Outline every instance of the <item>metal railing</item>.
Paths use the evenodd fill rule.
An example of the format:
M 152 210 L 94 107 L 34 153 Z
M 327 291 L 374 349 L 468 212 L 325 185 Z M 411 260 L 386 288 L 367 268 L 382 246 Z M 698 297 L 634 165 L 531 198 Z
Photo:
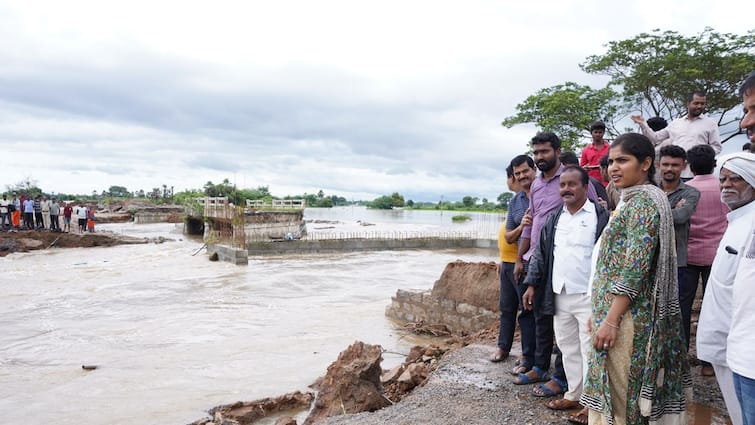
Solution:
M 293 235 L 295 239 L 305 241 L 336 240 L 362 240 L 366 239 L 377 240 L 403 240 L 426 239 L 461 240 L 486 239 L 495 239 L 496 236 L 491 235 L 486 232 L 467 231 L 463 232 L 455 231 L 433 231 L 429 232 L 419 231 L 376 231 L 362 232 L 358 231 L 344 232 L 314 232 L 308 231 L 307 234 L 300 237 Z M 248 235 L 247 241 L 252 242 L 262 242 L 278 240 L 286 238 L 272 238 L 261 236 Z

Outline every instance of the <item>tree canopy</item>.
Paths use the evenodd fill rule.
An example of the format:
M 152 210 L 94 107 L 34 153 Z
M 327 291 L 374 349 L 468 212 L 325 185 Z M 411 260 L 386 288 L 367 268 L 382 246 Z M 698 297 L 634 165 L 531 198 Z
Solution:
M 750 71 L 755 70 L 755 29 L 743 35 L 716 32 L 711 28 L 706 28 L 698 34 L 686 36 L 677 32 L 656 30 L 623 40 L 607 42 L 605 53 L 589 55 L 579 68 L 590 74 L 609 77 L 606 87 L 597 89 L 570 82 L 539 90 L 516 107 L 517 114 L 505 119 L 502 124 L 507 127 L 522 123 L 535 123 L 541 130 L 555 132 L 564 141 L 564 150 L 575 150 L 588 134 L 589 122 L 600 119 L 606 123 L 609 136 L 617 134 L 617 122 L 631 112 L 641 111 L 646 117 L 661 116 L 670 121 L 684 115 L 688 96 L 695 91 L 706 92 L 707 112 L 717 119 L 720 127 L 738 121 L 739 117 L 731 115 L 731 110 L 737 111 L 741 100 L 737 95 L 737 87 Z M 740 131 L 730 126 L 722 132 L 722 139 L 726 140 Z
M 542 89 L 532 95 L 516 106 L 517 114 L 507 118 L 502 123 L 505 127 L 509 128 L 517 124 L 528 123 L 534 123 L 543 131 L 548 131 L 557 134 L 562 142 L 562 148 L 567 151 L 576 151 L 580 146 L 580 141 L 590 134 L 589 128 L 591 123 L 597 120 L 601 120 L 607 123 L 609 135 L 617 133 L 611 126 L 617 117 L 619 109 L 615 100 L 617 93 L 609 87 L 596 90 L 588 86 L 570 82 Z

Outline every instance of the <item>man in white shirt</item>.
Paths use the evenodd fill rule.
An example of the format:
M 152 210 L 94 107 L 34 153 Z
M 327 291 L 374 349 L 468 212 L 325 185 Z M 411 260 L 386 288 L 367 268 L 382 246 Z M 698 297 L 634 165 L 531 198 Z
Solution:
M 587 198 L 589 179 L 587 171 L 577 166 L 569 165 L 561 173 L 559 184 L 559 193 L 563 201 L 563 207 L 549 216 L 540 233 L 538 246 L 530 260 L 529 271 L 524 283 L 529 285 L 523 297 L 523 304 L 532 308 L 532 302 L 540 304 L 539 308 L 548 314 L 554 314 L 554 333 L 563 357 L 563 366 L 568 386 L 563 399 L 551 401 L 545 405 L 554 410 L 572 409 L 578 407 L 587 366 L 587 358 L 590 348 L 590 338 L 587 328 L 592 312 L 590 294 L 588 290 L 594 245 L 608 222 L 609 214 L 605 209 Z
M 81 234 L 85 233 L 86 229 L 88 214 L 88 209 L 82 203 L 77 207 L 76 212 L 78 220 L 78 227 Z
M 752 332 L 755 327 L 755 268 L 755 215 L 751 211 L 748 223 L 743 223 L 743 227 L 749 224 L 748 235 L 745 245 L 733 248 L 738 251 L 739 263 L 732 287 L 732 314 L 731 325 L 727 341 L 726 361 L 733 373 L 734 388 L 740 405 L 744 424 L 755 424 L 755 368 L 752 363 L 752 356 L 755 349 L 755 337 Z M 724 164 L 740 176 L 745 182 L 732 181 L 731 185 L 736 189 L 736 185 L 744 187 L 745 183 L 749 186 L 750 205 L 755 204 L 753 193 L 755 189 L 755 154 L 749 153 L 750 157 L 742 156 L 729 161 Z M 740 125 L 750 133 L 752 138 L 755 138 L 755 100 L 755 71 L 748 76 L 740 88 L 740 93 L 743 97 L 745 116 Z
M 674 120 L 665 128 L 657 132 L 652 130 L 641 115 L 632 115 L 631 119 L 640 126 L 642 133 L 655 145 L 665 145 L 669 144 L 679 146 L 686 151 L 695 146 L 701 144 L 711 145 L 717 154 L 721 152 L 722 147 L 717 122 L 703 114 L 706 103 L 706 95 L 701 92 L 694 92 L 687 98 L 687 115 Z M 693 175 L 687 166 L 681 177 L 686 180 L 692 179 Z
M 734 284 L 738 266 L 746 251 L 746 243 L 753 233 L 753 218 L 755 211 L 755 154 L 742 152 L 738 152 L 724 159 L 719 175 L 722 201 L 732 210 L 727 216 L 728 226 L 721 240 L 713 262 L 700 314 L 697 335 L 697 354 L 699 359 L 707 361 L 712 364 L 733 425 L 743 424 L 742 413 L 735 388 L 736 379 L 732 371 L 736 369 L 742 375 L 755 378 L 751 362 L 753 343 L 752 337 L 753 327 L 742 329 L 741 323 L 749 324 L 752 317 L 754 304 L 743 305 L 746 301 L 743 294 L 743 299 L 736 299 L 734 293 Z M 733 330 L 733 335 L 745 334 L 744 340 L 740 341 L 731 336 Z M 742 346 L 751 348 L 746 352 L 741 351 Z M 734 352 L 729 355 L 728 350 L 731 348 Z

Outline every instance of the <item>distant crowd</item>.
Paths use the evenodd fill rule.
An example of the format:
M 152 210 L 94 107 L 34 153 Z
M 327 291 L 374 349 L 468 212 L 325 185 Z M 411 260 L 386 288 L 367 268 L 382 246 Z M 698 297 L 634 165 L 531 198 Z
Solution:
M 515 385 L 533 384 L 531 395 L 552 399 L 545 404 L 549 409 L 571 411 L 565 420 L 578 424 L 686 424 L 692 384 L 688 349 L 695 335 L 699 374 L 717 380 L 733 425 L 755 425 L 755 366 L 750 360 L 755 346 L 755 152 L 755 71 L 740 86 L 745 115 L 740 124 L 751 140 L 739 153 L 719 155 L 722 147 L 717 123 L 705 115 L 706 93 L 692 92 L 686 101 L 688 114 L 669 123 L 660 118 L 631 117 L 641 131 L 622 134 L 610 143 L 604 139 L 606 125 L 598 121 L 591 126 L 592 143 L 582 150 L 580 160 L 574 153 L 562 152 L 558 135 L 540 132 L 531 139 L 532 154 L 513 157 L 506 170 L 509 188 L 515 193 L 499 235 L 500 267 L 500 330 L 497 349 L 490 361 L 501 362 L 510 356 L 516 324 L 521 334 L 521 353 L 512 372 Z M 700 284 L 704 298 L 695 334 L 692 330 L 691 310 Z
M 55 197 L 49 198 L 40 194 L 33 198 L 12 193 L 9 200 L 8 194 L 3 194 L 0 204 L 0 228 L 4 231 L 36 231 L 71 232 L 71 222 L 74 216 L 77 220 L 76 233 L 95 232 L 95 211 L 81 203 L 74 207 L 72 202 L 59 203 Z M 61 225 L 61 213 L 62 215 L 62 228 Z

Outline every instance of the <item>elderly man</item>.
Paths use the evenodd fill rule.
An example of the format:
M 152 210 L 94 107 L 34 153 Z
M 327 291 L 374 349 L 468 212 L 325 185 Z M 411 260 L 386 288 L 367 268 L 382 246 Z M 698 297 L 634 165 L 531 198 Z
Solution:
M 712 364 L 730 416 L 734 425 L 753 422 L 743 422 L 742 413 L 738 399 L 736 375 L 752 382 L 755 375 L 751 362 L 753 344 L 752 335 L 752 318 L 753 306 L 746 297 L 736 299 L 733 288 L 739 262 L 746 254 L 746 243 L 752 236 L 755 210 L 755 154 L 740 152 L 730 156 L 723 161 L 719 176 L 722 201 L 732 210 L 727 216 L 728 227 L 721 240 L 714 259 L 701 310 L 697 335 L 697 357 Z M 751 281 L 739 286 L 740 290 L 753 286 Z M 750 400 L 755 396 L 750 391 Z M 745 352 L 742 347 L 750 347 Z M 734 350 L 730 355 L 728 348 Z M 732 374 L 733 369 L 738 375 Z
M 740 261 L 734 280 L 732 291 L 733 295 L 732 321 L 727 342 L 727 362 L 732 371 L 735 390 L 741 408 L 744 424 L 749 425 L 755 424 L 755 370 L 751 362 L 752 354 L 755 347 L 755 338 L 752 333 L 755 325 L 753 313 L 755 306 L 755 238 L 755 214 L 749 213 L 749 237 L 738 253 Z M 733 189 L 745 193 L 741 201 L 749 198 L 752 207 L 755 189 L 755 154 L 744 154 L 727 162 L 729 169 L 735 173 L 728 176 L 726 180 L 732 180 L 731 185 L 744 190 Z M 740 88 L 740 93 L 743 97 L 745 115 L 740 126 L 747 130 L 755 142 L 755 72 L 752 72 Z M 737 173 L 747 184 L 746 188 L 742 182 L 732 178 Z M 749 197 L 745 194 L 749 189 Z
M 669 144 L 679 146 L 686 151 L 699 144 L 707 144 L 714 148 L 716 153 L 720 153 L 722 148 L 717 122 L 703 114 L 706 104 L 706 94 L 698 91 L 691 94 L 687 99 L 687 115 L 671 122 L 668 126 L 659 131 L 654 131 L 645 121 L 641 115 L 634 115 L 630 118 L 640 126 L 642 133 L 649 138 L 654 145 L 665 145 Z M 681 175 L 684 180 L 690 180 L 693 176 L 688 166 Z

